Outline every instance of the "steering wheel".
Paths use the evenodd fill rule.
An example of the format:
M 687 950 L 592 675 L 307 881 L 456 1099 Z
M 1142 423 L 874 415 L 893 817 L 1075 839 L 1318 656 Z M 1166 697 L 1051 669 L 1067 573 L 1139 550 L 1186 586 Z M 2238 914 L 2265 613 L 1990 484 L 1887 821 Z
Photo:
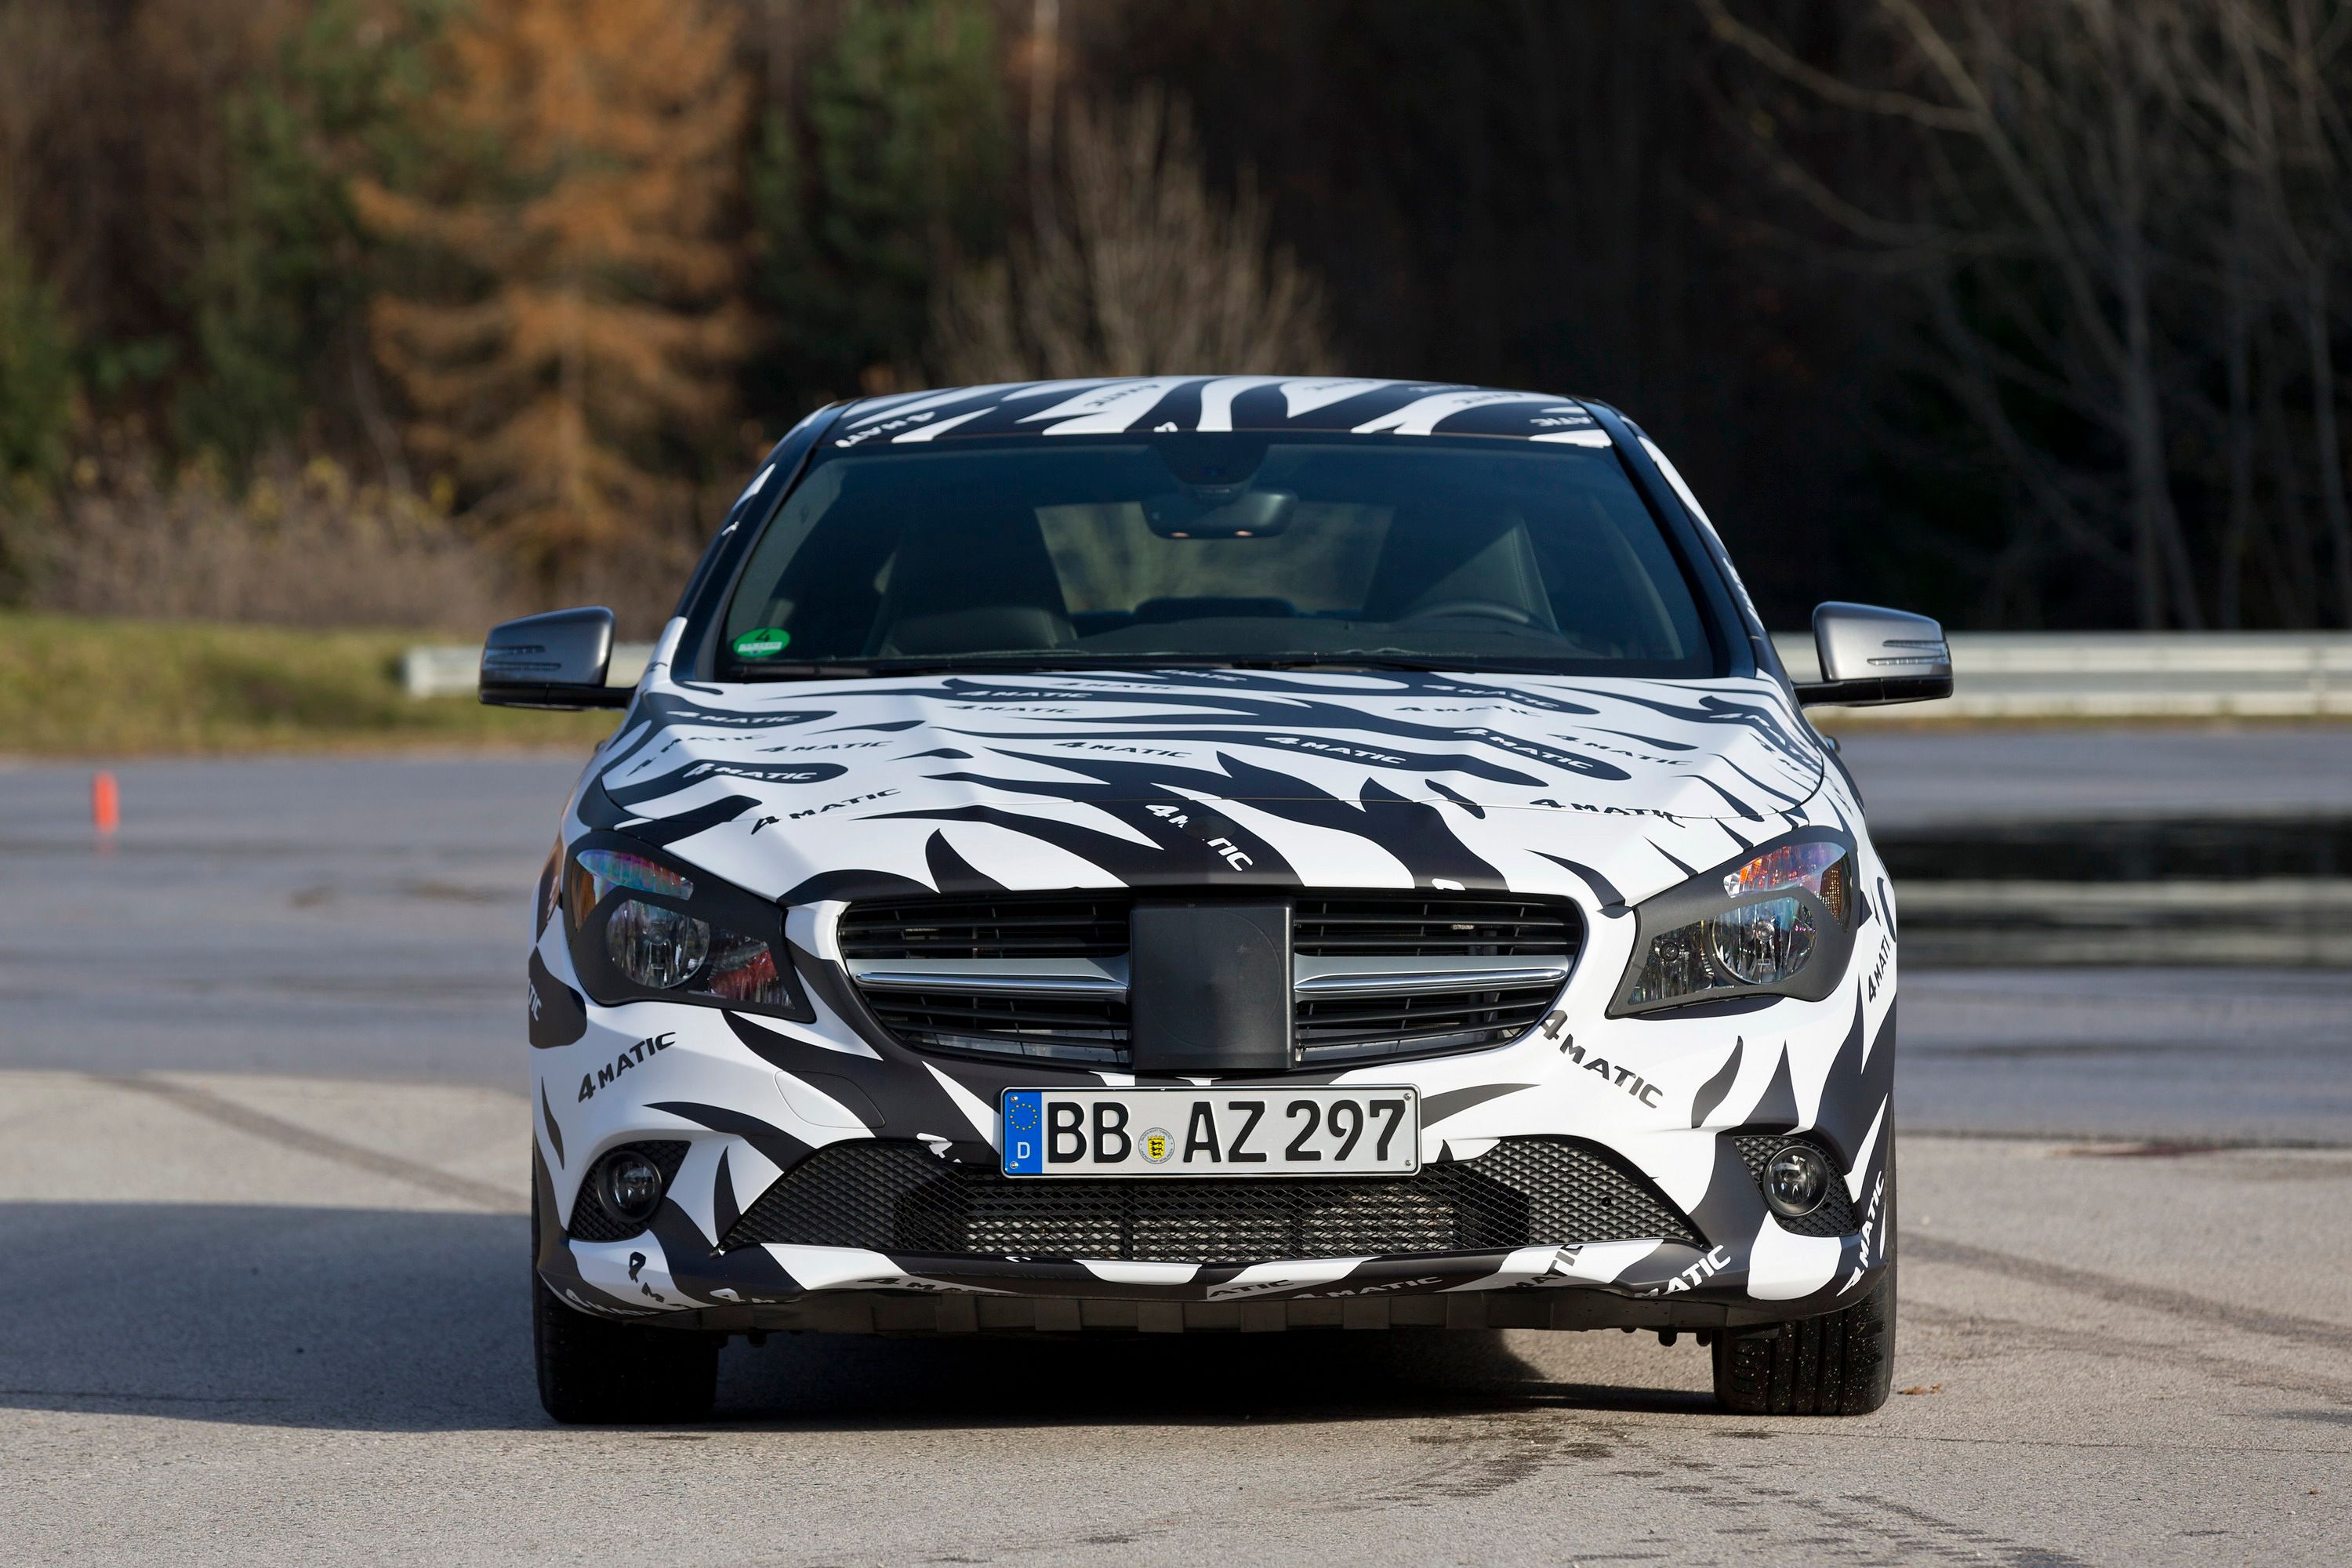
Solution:
M 1415 609 L 1406 619 L 1412 621 L 1451 616 L 1466 616 L 1502 620 L 1518 626 L 1534 626 L 1535 618 L 1530 613 L 1519 607 L 1496 601 L 1478 599 L 1461 599 L 1448 601 Z

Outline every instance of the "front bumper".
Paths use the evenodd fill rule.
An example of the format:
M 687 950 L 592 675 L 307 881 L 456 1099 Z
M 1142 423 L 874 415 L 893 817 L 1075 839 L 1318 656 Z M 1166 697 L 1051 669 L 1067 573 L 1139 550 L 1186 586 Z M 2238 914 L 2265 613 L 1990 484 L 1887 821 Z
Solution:
M 820 1244 L 770 1234 L 747 1241 L 744 1216 L 816 1152 L 856 1141 L 888 1142 L 979 1173 L 995 1169 L 1000 1095 L 1006 1087 L 1132 1081 L 1123 1074 L 917 1054 L 894 1042 L 838 979 L 821 933 L 802 921 L 793 933 L 819 1016 L 807 1026 L 666 1001 L 601 1007 L 580 996 L 558 929 L 544 933 L 533 958 L 538 1273 L 557 1296 L 583 1311 L 678 1328 L 888 1332 L 1265 1331 L 1304 1326 L 1731 1328 L 1827 1313 L 1860 1300 L 1888 1264 L 1895 976 L 1892 931 L 1862 930 L 1851 972 L 1829 998 L 1734 1004 L 1630 1019 L 1604 1016 L 1622 960 L 1589 952 L 1548 1029 L 1491 1050 L 1282 1079 L 1413 1085 L 1423 1099 L 1423 1169 L 1475 1162 L 1508 1140 L 1572 1141 L 1621 1168 L 1675 1219 L 1654 1235 L 1517 1236 L 1507 1245 L 1203 1264 L 1136 1255 L 1089 1258 Z M 1842 1172 L 1853 1227 L 1835 1235 L 1799 1235 L 1767 1209 L 1741 1137 L 1801 1132 Z M 653 1140 L 683 1146 L 667 1197 L 639 1234 L 579 1223 L 584 1177 L 609 1150 Z

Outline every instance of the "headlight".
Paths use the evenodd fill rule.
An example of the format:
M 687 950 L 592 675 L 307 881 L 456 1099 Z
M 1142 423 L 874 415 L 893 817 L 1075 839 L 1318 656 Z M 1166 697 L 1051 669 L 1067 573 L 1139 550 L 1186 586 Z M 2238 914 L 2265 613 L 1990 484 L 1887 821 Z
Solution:
M 589 995 L 605 1005 L 656 997 L 775 1012 L 804 1022 L 814 1018 L 783 953 L 781 910 L 747 894 L 656 858 L 646 847 L 615 836 L 598 834 L 583 840 L 567 863 L 561 902 L 567 917 L 575 967 Z
M 711 931 L 708 923 L 670 908 L 629 899 L 617 905 L 606 921 L 605 950 L 618 969 L 634 983 L 659 990 L 683 986 L 701 971 L 709 952 Z
M 1816 999 L 1825 996 L 1842 976 L 1853 943 L 1853 851 L 1845 838 L 1827 830 L 1810 830 L 1746 855 L 1641 905 L 1636 949 L 1612 1012 L 1621 1015 L 1741 995 L 1777 994 Z

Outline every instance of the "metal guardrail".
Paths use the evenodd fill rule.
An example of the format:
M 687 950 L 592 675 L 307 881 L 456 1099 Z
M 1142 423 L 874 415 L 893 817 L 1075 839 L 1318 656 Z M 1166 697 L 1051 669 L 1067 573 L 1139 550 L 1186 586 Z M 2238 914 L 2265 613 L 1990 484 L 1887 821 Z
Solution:
M 2319 633 L 1955 633 L 1949 637 L 1955 676 L 1955 697 L 1928 703 L 1820 710 L 1832 724 L 1886 721 L 1910 723 L 1982 720 L 2352 717 L 2352 635 Z M 1775 634 L 1774 642 L 1793 679 L 1817 679 L 1818 663 L 1810 634 Z
M 2352 635 L 2281 633 L 1958 633 L 1951 636 L 1957 694 L 1948 700 L 1890 707 L 1819 710 L 1831 724 L 1998 720 L 2200 718 L 2352 718 Z M 480 645 L 411 647 L 402 658 L 402 683 L 411 697 L 471 696 L 477 689 Z M 1799 681 L 1816 679 L 1819 667 L 1809 633 L 1783 633 L 1773 638 L 1785 665 Z M 651 643 L 616 644 L 609 680 L 615 685 L 635 684 L 652 651 Z

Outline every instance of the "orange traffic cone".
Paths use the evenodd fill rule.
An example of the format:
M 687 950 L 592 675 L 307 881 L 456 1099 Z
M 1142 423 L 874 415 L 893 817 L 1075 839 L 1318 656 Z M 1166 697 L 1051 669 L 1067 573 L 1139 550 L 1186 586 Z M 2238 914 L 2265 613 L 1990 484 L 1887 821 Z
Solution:
M 98 771 L 93 777 L 91 790 L 91 811 L 94 828 L 102 837 L 110 837 L 117 832 L 120 823 L 120 791 L 115 776 L 110 771 Z

